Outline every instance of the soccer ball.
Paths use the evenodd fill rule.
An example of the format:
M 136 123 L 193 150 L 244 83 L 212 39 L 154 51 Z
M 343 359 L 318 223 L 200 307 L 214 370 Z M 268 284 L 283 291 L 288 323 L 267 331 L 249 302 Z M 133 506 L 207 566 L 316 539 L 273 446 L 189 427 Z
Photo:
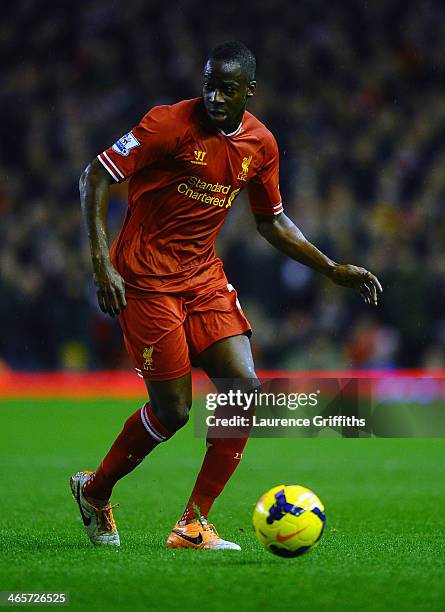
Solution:
M 252 519 L 257 539 L 262 546 L 272 553 L 284 557 L 294 557 L 302 555 L 317 546 L 322 536 L 325 526 L 325 518 L 324 507 L 321 501 L 311 490 L 299 485 L 281 485 L 273 488 L 264 494 L 259 500 L 255 508 Z

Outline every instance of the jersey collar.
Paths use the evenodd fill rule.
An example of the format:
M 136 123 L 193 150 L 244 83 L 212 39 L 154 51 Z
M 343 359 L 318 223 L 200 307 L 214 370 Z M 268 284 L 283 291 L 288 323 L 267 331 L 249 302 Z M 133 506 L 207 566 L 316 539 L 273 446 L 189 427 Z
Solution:
M 242 128 L 242 120 L 241 122 L 237 128 L 233 132 L 227 133 L 222 130 L 218 128 L 218 132 L 227 137 L 231 137 L 235 136 L 239 134 Z

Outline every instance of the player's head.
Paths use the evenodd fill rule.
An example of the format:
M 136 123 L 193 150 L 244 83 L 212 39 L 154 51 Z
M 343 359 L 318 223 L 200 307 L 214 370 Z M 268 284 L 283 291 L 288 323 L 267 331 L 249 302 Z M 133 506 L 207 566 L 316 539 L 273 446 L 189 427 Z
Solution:
M 241 121 L 248 98 L 254 95 L 256 84 L 255 77 L 256 63 L 255 56 L 243 43 L 235 41 L 223 43 L 214 48 L 210 54 L 204 68 L 203 99 L 208 116 L 213 123 L 225 131 L 230 131 L 236 128 Z

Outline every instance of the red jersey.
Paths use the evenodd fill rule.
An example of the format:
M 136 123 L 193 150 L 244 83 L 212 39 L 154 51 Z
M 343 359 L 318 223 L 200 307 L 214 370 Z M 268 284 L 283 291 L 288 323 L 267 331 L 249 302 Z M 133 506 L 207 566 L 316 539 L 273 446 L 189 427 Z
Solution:
M 137 126 L 97 157 L 117 183 L 129 179 L 128 208 L 123 226 L 112 247 L 111 254 L 113 264 L 125 280 L 127 296 L 137 296 L 148 292 L 185 293 L 219 288 L 227 283 L 220 260 L 215 254 L 215 241 L 228 213 L 242 189 L 247 187 L 250 205 L 254 214 L 269 215 L 279 214 L 283 210 L 279 189 L 278 147 L 272 133 L 248 111 L 244 113 L 241 125 L 234 133 L 226 134 L 211 124 L 204 109 L 202 97 L 168 106 L 158 106 L 149 111 Z

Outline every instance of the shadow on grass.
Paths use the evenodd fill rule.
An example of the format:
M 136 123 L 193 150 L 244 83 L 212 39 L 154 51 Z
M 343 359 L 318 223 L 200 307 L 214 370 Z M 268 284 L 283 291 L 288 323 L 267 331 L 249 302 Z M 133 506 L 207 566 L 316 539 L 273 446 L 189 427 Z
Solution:
M 128 560 L 132 558 L 136 559 L 146 555 L 147 564 L 151 562 L 174 564 L 186 562 L 191 566 L 203 564 L 212 566 L 241 567 L 266 567 L 273 563 L 281 563 L 280 559 L 261 550 L 245 549 L 241 551 L 201 551 L 182 549 L 169 549 L 165 547 L 164 540 L 152 539 L 148 543 L 146 538 L 127 538 L 120 547 L 107 546 L 103 547 L 92 546 L 88 541 L 64 537 L 58 537 L 53 534 L 36 534 L 0 533 L 0 538 L 3 544 L 3 554 L 10 555 L 25 553 L 65 553 L 65 555 L 86 555 L 96 558 L 118 555 L 124 557 Z
M 50 537 L 45 540 L 43 535 L 36 537 L 22 536 L 10 533 L 1 535 L 3 553 L 8 553 L 32 551 L 33 553 L 37 552 L 56 551 L 77 551 L 81 552 L 99 550 L 95 547 L 86 542 L 75 541 L 70 539 L 60 538 L 55 539 Z M 120 549 L 111 546 L 106 549 L 116 552 Z

